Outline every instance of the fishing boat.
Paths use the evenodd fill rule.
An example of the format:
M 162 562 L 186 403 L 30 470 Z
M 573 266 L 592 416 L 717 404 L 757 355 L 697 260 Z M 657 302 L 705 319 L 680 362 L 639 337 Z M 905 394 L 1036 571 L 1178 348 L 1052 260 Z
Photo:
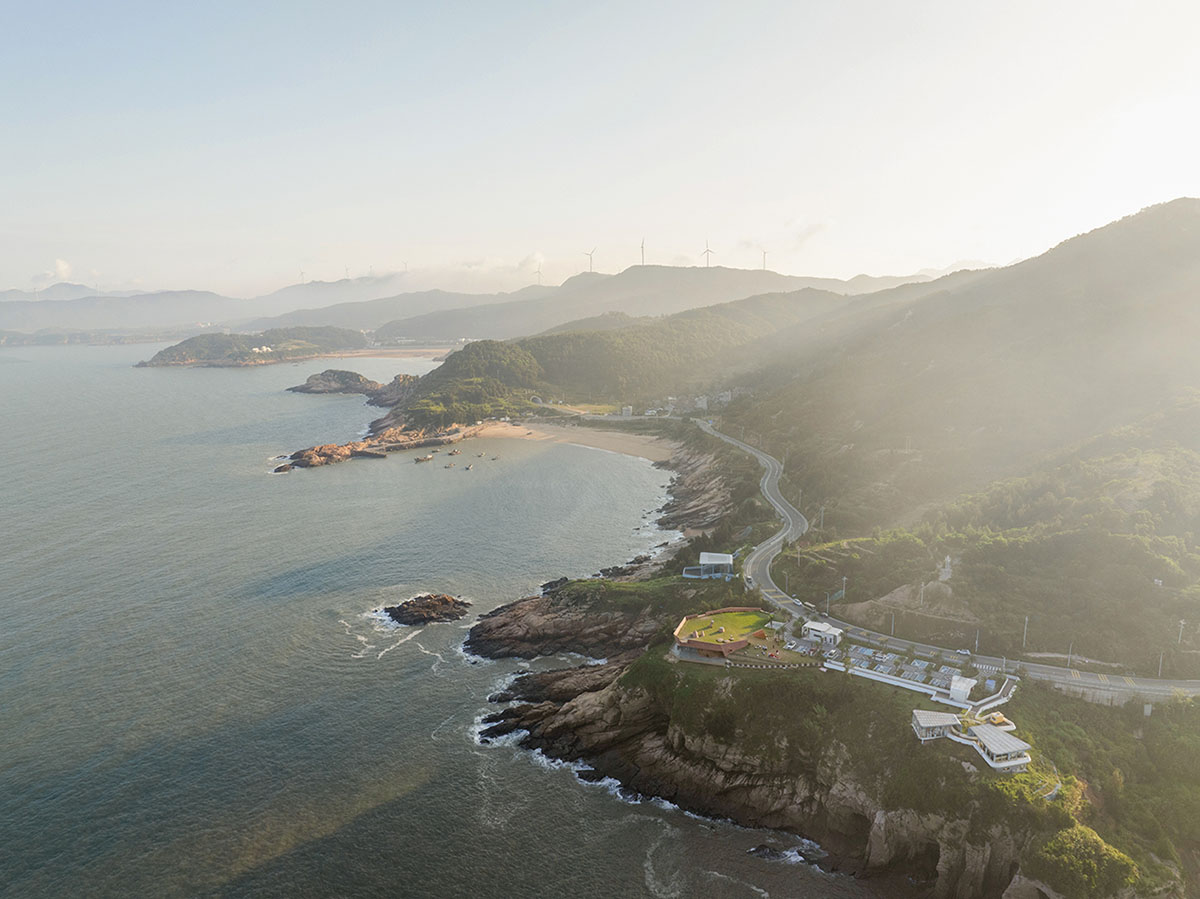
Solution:
M 473 469 L 473 462 L 472 464 L 467 465 L 465 471 L 469 471 Z
M 419 463 L 432 461 L 434 455 L 430 454 L 420 457 L 416 457 L 414 460 L 415 463 Z
M 451 462 L 443 466 L 447 469 L 453 468 L 455 466 L 455 462 Z
M 461 455 L 462 451 L 459 449 L 453 449 L 447 454 L 450 456 L 454 456 Z
M 484 452 L 481 452 L 477 454 L 477 458 L 482 458 L 486 457 Z
M 494 456 L 493 458 L 492 456 L 492 461 L 497 461 L 501 458 L 498 456 Z

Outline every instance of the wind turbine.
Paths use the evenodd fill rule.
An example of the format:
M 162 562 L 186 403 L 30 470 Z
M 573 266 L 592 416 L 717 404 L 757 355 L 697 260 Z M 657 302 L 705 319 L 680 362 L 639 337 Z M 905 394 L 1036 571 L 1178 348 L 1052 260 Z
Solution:
M 645 242 L 643 237 L 641 244 L 641 265 L 644 266 L 645 264 Z
M 762 253 L 763 260 L 762 265 L 763 270 L 765 271 L 767 267 L 767 251 L 763 248 Z
M 589 273 L 593 271 L 593 257 L 596 247 L 594 247 L 592 251 L 583 253 L 589 257 Z
M 706 238 L 706 246 L 704 251 L 702 255 L 705 255 L 706 267 L 709 267 L 709 258 L 714 251 L 709 248 L 709 244 Z

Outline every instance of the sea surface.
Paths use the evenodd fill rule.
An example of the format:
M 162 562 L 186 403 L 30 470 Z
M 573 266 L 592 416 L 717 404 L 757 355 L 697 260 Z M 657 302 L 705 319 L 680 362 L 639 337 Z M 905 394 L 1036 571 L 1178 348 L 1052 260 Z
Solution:
M 518 440 L 468 441 L 455 469 L 411 463 L 411 453 L 274 476 L 272 458 L 308 445 L 357 438 L 380 412 L 357 396 L 306 396 L 284 390 L 323 368 L 345 366 L 382 382 L 398 372 L 424 373 L 436 364 L 423 359 L 331 359 L 247 369 L 136 369 L 158 346 L 0 349 L 0 897 L 154 896 L 857 897 L 872 895 L 862 883 L 816 870 L 800 860 L 812 847 L 795 837 L 698 819 L 664 803 L 622 796 L 610 785 L 582 785 L 571 770 L 507 744 L 480 746 L 475 738 L 488 694 L 528 664 L 473 660 L 460 649 L 471 619 L 560 575 L 584 576 L 652 549 L 669 537 L 651 524 L 670 477 L 644 460 L 572 445 Z M 447 591 L 475 603 L 468 619 L 420 628 L 388 627 L 371 612 L 424 591 Z M 784 851 L 781 861 L 753 857 L 746 850 L 765 843 Z

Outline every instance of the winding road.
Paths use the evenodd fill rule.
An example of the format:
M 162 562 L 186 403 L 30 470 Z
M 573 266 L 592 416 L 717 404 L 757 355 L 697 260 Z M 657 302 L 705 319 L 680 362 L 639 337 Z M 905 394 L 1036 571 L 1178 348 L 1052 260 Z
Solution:
M 826 621 L 840 627 L 857 640 L 924 655 L 936 653 L 953 655 L 957 650 L 892 637 L 832 618 L 799 605 L 775 584 L 771 576 L 771 565 L 782 550 L 784 543 L 802 536 L 810 528 L 807 519 L 785 499 L 779 489 L 779 480 L 783 471 L 783 465 L 769 454 L 718 431 L 705 421 L 696 421 L 702 430 L 754 456 L 765 469 L 759 488 L 785 524 L 779 532 L 753 549 L 742 564 L 747 585 L 759 589 L 765 598 L 793 617 Z M 971 661 L 984 673 L 1013 672 L 1019 667 L 1030 677 L 1060 685 L 1072 691 L 1085 691 L 1091 699 L 1104 702 L 1106 696 L 1118 703 L 1135 695 L 1151 699 L 1169 697 L 1176 694 L 1200 695 L 1200 680 L 1168 680 L 1086 672 L 1071 668 L 972 654 Z

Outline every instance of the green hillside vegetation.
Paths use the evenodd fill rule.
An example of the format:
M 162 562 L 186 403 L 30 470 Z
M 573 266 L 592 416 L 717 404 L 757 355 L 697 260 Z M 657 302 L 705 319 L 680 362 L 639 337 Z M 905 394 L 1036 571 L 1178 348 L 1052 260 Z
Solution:
M 727 409 L 726 422 L 759 434 L 773 455 L 803 460 L 805 494 L 837 504 L 841 531 L 859 533 L 901 522 L 924 504 L 947 500 L 1001 477 L 1023 474 L 1037 459 L 1170 407 L 1180 396 L 1200 385 L 1200 356 L 1193 351 L 1200 324 L 1200 201 L 1180 199 L 1068 241 L 1041 256 L 1011 267 L 895 290 L 902 300 L 868 297 L 854 301 L 863 315 L 827 319 L 798 330 L 820 338 L 797 353 L 801 334 L 786 335 L 793 345 L 746 383 L 756 394 Z
M 232 366 L 282 361 L 325 353 L 361 349 L 367 346 L 366 338 L 361 332 L 332 327 L 294 327 L 267 330 L 258 334 L 204 334 L 193 337 L 158 352 L 144 366 L 184 365 L 189 364 Z M 254 347 L 270 347 L 269 352 L 254 352 Z
M 561 333 L 615 330 L 641 324 L 646 324 L 653 320 L 651 317 L 634 317 L 623 312 L 611 311 L 602 314 L 583 319 L 572 321 L 547 330 L 546 335 Z
M 1200 835 L 1200 769 L 1191 763 L 1200 747 L 1200 708 L 1191 700 L 1157 708 L 1150 719 L 1143 719 L 1140 704 L 1113 709 L 1063 697 L 1037 685 L 1023 686 L 1006 709 L 1020 724 L 1020 735 L 1034 746 L 1034 764 L 1026 774 L 1000 775 L 988 771 L 970 749 L 944 741 L 922 747 L 908 726 L 912 708 L 921 701 L 911 693 L 832 673 L 737 671 L 667 663 L 660 646 L 639 659 L 621 678 L 622 687 L 646 691 L 662 719 L 685 734 L 715 738 L 759 759 L 773 772 L 797 778 L 820 778 L 818 763 L 838 743 L 855 751 L 839 754 L 853 779 L 881 798 L 886 808 L 971 818 L 970 840 L 986 843 L 989 827 L 1004 823 L 1017 833 L 1032 836 L 1036 847 L 1029 871 L 1070 897 L 1108 896 L 1132 882 L 1149 891 L 1173 878 L 1173 870 Z M 1063 786 L 1054 800 L 1044 799 L 1060 778 Z M 968 773 L 961 761 L 971 762 L 979 773 Z
M 1028 650 L 1067 653 L 1073 641 L 1075 654 L 1123 664 L 1129 672 L 1156 676 L 1161 654 L 1165 676 L 1200 677 L 1200 546 L 1200 453 L 1154 437 L 1197 410 L 1188 405 L 1175 417 L 1159 416 L 1156 428 L 1130 428 L 1098 439 L 1024 477 L 1007 479 L 927 512 L 919 525 L 841 540 L 831 527 L 785 553 L 775 567 L 777 579 L 786 573 L 793 593 L 818 605 L 848 577 L 850 603 L 882 597 L 901 586 L 933 580 L 945 555 L 956 558 L 951 580 L 952 600 L 928 611 L 897 605 L 897 634 L 964 646 L 979 628 L 981 651 L 1014 657 L 1020 654 L 1025 616 L 1029 616 Z M 1162 444 L 1160 449 L 1140 450 L 1145 442 Z M 962 618 L 957 623 L 941 617 L 949 611 Z
M 549 334 L 508 342 L 480 340 L 451 355 L 441 367 L 423 378 L 415 397 L 403 411 L 408 421 L 419 426 L 437 426 L 528 412 L 535 408 L 532 397 L 587 403 L 659 401 L 669 393 L 695 389 L 710 383 L 731 366 L 745 365 L 742 348 L 782 327 L 789 327 L 838 306 L 844 298 L 820 291 L 806 290 L 790 294 L 767 295 L 695 310 L 615 330 Z

